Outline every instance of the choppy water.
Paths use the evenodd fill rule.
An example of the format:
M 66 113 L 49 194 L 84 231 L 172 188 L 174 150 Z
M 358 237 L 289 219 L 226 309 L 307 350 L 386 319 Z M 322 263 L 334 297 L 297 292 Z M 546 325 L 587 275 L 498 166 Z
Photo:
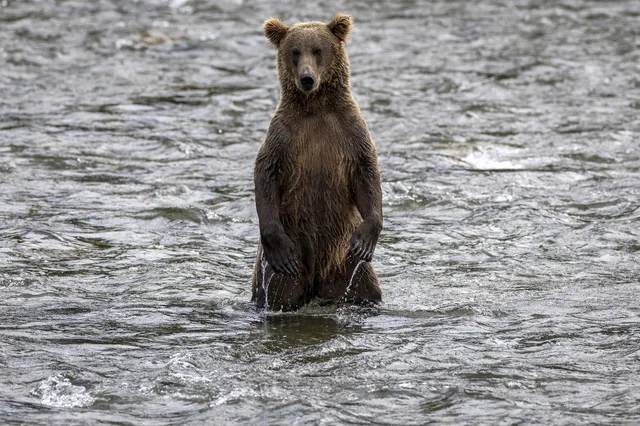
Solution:
M 639 1 L 408 1 L 331 3 L 189 0 L 3 1 L 0 13 L 0 421 L 69 424 L 91 422 L 131 424 L 237 423 L 518 424 L 637 424 L 640 420 L 640 5 Z M 278 97 L 273 51 L 260 33 L 263 19 L 276 15 L 288 22 L 331 18 L 340 9 L 353 13 L 356 25 L 348 47 L 352 62 L 354 90 L 378 147 L 383 177 L 385 227 L 375 257 L 385 301 L 378 313 L 310 307 L 296 314 L 262 316 L 249 305 L 251 271 L 258 239 L 252 180 L 253 160 Z

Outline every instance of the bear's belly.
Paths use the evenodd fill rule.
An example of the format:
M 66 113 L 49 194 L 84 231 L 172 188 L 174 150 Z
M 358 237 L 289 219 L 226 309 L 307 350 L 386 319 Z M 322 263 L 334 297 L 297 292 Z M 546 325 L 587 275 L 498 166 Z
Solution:
M 360 222 L 360 216 L 350 193 L 349 173 L 342 155 L 329 149 L 316 157 L 316 161 L 299 161 L 296 173 L 287 180 L 281 198 L 281 210 L 283 226 L 293 235 L 309 237 L 313 244 L 318 261 L 326 263 L 323 267 L 336 264 L 345 257 L 351 235 Z
M 310 226 L 326 232 L 333 230 L 340 232 L 344 222 L 349 222 L 355 211 L 355 205 L 350 195 L 349 187 L 345 179 L 338 175 L 343 174 L 337 167 L 331 171 L 314 169 L 304 171 L 299 176 L 295 176 L 283 192 L 282 201 L 283 207 L 282 211 L 300 227 L 305 228 Z
M 300 243 L 306 241 L 311 244 L 315 259 L 316 270 L 323 278 L 331 271 L 341 267 L 344 263 L 347 255 L 351 235 L 360 222 L 360 216 L 354 203 L 349 194 L 349 188 L 347 184 L 335 180 L 336 168 L 331 174 L 323 174 L 316 170 L 299 177 L 283 195 L 281 213 L 282 222 L 288 234 Z

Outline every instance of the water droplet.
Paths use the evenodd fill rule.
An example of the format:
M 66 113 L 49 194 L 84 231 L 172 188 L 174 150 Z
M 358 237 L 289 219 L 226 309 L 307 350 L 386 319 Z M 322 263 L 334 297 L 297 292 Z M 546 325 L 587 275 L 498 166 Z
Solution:
M 347 296 L 352 285 L 354 277 L 361 264 L 365 262 L 365 261 L 361 259 L 356 266 L 353 271 L 348 285 L 345 291 L 345 297 Z

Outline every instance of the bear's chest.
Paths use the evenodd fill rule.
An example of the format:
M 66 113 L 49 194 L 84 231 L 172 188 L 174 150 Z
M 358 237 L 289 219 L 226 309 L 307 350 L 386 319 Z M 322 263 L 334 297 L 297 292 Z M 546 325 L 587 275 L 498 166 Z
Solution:
M 304 180 L 305 186 L 319 189 L 324 186 L 335 189 L 347 187 L 349 178 L 351 165 L 353 161 L 350 146 L 350 141 L 345 137 L 345 133 L 333 120 L 317 120 L 310 124 L 300 128 L 296 135 L 292 155 L 295 165 L 293 169 L 298 180 Z
M 313 120 L 297 128 L 294 134 L 290 153 L 291 163 L 291 174 L 285 181 L 284 191 L 287 199 L 290 204 L 309 211 L 326 211 L 327 204 L 335 204 L 340 206 L 340 210 L 350 204 L 351 179 L 354 161 L 349 139 L 345 137 L 345 133 L 335 121 L 329 120 Z

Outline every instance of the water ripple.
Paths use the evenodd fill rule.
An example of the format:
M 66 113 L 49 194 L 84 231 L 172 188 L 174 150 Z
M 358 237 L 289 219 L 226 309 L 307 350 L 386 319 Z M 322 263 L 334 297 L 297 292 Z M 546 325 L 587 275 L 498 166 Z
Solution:
M 640 259 L 640 180 L 637 4 L 630 2 L 533 1 L 429 2 L 422 1 L 348 2 L 330 11 L 324 3 L 183 0 L 120 2 L 11 2 L 0 3 L 0 91 L 0 317 L 0 422 L 60 423 L 210 423 L 212 419 L 231 424 L 284 423 L 451 424 L 480 423 L 557 424 L 635 424 L 639 422 L 638 398 L 640 314 L 636 304 Z M 260 314 L 250 305 L 250 280 L 258 239 L 252 176 L 253 160 L 278 100 L 274 55 L 259 28 L 265 18 L 278 15 L 288 23 L 329 18 L 339 9 L 354 14 L 355 28 L 347 46 L 351 58 L 353 91 L 365 115 L 380 156 L 385 224 L 373 261 L 382 283 L 384 303 L 379 309 L 310 306 L 297 313 Z

